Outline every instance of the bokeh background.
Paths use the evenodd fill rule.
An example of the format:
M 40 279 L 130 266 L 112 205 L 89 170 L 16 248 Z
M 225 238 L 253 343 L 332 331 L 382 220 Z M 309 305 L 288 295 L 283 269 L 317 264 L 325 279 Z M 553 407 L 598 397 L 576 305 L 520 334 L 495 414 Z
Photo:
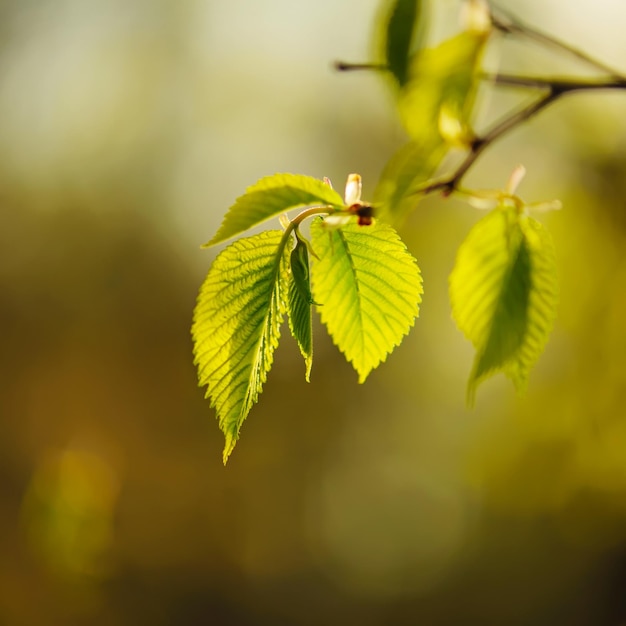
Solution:
M 500 187 L 518 162 L 529 170 L 519 193 L 529 201 L 562 198 L 564 210 L 541 216 L 556 240 L 562 289 L 559 322 L 521 400 L 506 381 L 495 377 L 479 389 L 477 407 L 470 411 L 463 404 L 472 351 L 450 318 L 446 284 L 457 247 L 480 213 L 455 200 L 427 199 L 401 230 L 423 271 L 426 292 L 419 321 L 409 337 L 363 387 L 319 326 L 311 385 L 304 382 L 304 366 L 286 330 L 260 404 L 253 409 L 226 469 L 221 464 L 222 434 L 196 382 L 189 331 L 196 293 L 216 252 L 199 248 L 215 231 L 232 200 L 263 175 L 284 171 L 330 177 L 340 190 L 349 172 L 362 173 L 366 200 L 385 162 L 403 140 L 385 85 L 369 73 L 341 75 L 332 70 L 332 60 L 367 60 L 379 10 L 377 0 L 0 0 L 0 625 L 318 625 L 613 625 L 626 624 L 626 96 L 621 93 L 579 95 L 562 102 L 493 147 L 470 173 L 467 185 Z M 510 2 L 506 5 L 530 22 L 626 71 L 626 10 L 620 0 Z M 503 43 L 499 63 L 509 71 L 587 74 L 587 68 L 527 45 Z M 456 28 L 457 1 L 438 0 L 433 16 L 435 38 Z M 485 94 L 483 123 L 526 96 Z

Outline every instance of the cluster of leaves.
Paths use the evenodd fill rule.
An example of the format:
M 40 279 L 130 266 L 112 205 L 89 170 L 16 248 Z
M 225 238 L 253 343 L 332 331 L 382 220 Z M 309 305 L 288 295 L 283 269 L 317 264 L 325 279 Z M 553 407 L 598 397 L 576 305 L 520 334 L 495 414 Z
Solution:
M 217 256 L 200 291 L 192 328 L 199 381 L 217 414 L 226 441 L 223 458 L 226 462 L 239 436 L 241 426 L 258 397 L 270 370 L 284 315 L 304 357 L 307 381 L 311 372 L 313 349 L 311 325 L 312 307 L 316 307 L 335 344 L 354 367 L 361 383 L 406 336 L 418 315 L 423 290 L 419 267 L 393 227 L 415 208 L 419 197 L 431 191 L 456 192 L 463 172 L 442 181 L 431 179 L 447 151 L 454 146 L 475 154 L 484 145 L 471 127 L 484 52 L 493 29 L 491 14 L 482 2 L 470 0 L 466 30 L 432 48 L 420 47 L 424 10 L 420 0 L 391 0 L 386 3 L 385 29 L 379 43 L 384 71 L 395 94 L 398 112 L 408 135 L 408 142 L 389 160 L 376 187 L 371 205 L 360 200 L 360 176 L 350 174 L 343 199 L 326 180 L 282 173 L 264 178 L 248 189 L 228 211 L 218 232 L 205 246 L 217 245 L 272 217 L 281 216 L 282 230 L 270 230 L 232 242 Z M 496 372 L 504 372 L 520 392 L 525 388 L 530 371 L 542 351 L 554 321 L 558 291 L 553 247 L 547 230 L 529 214 L 528 208 L 514 193 L 518 175 L 504 191 L 469 192 L 470 197 L 491 209 L 472 229 L 460 247 L 450 279 L 451 310 L 459 328 L 473 344 L 477 353 L 468 383 L 468 402 L 472 404 L 477 384 Z M 306 218 L 312 218 L 308 239 L 300 228 Z M 285 216 L 288 210 L 308 207 L 291 220 Z
M 352 175 L 349 179 L 344 200 L 328 183 L 304 176 L 280 174 L 264 178 L 254 185 L 231 207 L 220 230 L 207 246 L 218 244 L 264 220 L 293 208 L 314 205 L 292 221 L 284 220 L 285 230 L 271 230 L 237 240 L 217 256 L 200 291 L 192 329 L 200 383 L 205 386 L 226 438 L 224 463 L 236 443 L 241 425 L 262 390 L 279 340 L 281 323 L 286 312 L 291 331 L 305 360 L 307 381 L 312 367 L 312 306 L 318 304 L 323 321 L 336 344 L 356 369 L 361 383 L 379 365 L 408 332 L 417 316 L 422 290 L 420 272 L 416 262 L 391 225 L 378 221 L 369 224 L 369 205 L 360 202 L 360 177 Z M 302 220 L 319 214 L 327 215 L 326 220 L 316 216 L 310 225 L 310 241 L 299 231 Z

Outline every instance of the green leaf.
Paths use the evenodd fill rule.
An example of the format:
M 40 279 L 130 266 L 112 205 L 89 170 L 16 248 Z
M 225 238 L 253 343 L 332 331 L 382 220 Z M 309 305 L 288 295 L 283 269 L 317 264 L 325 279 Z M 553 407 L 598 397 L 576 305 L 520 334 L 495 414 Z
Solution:
M 470 119 L 477 91 L 479 66 L 488 36 L 487 32 L 468 31 L 459 34 L 433 48 L 425 49 L 416 54 L 410 68 L 410 78 L 400 97 L 399 108 L 403 123 L 410 137 L 419 140 L 427 129 L 434 127 L 439 129 L 440 134 L 450 145 L 465 145 L 471 141 Z
M 380 364 L 409 331 L 418 315 L 422 291 L 421 275 L 416 262 L 391 226 L 377 221 L 368 226 L 359 226 L 355 221 L 335 230 L 325 228 L 323 220 L 318 218 L 311 225 L 312 245 L 320 259 L 312 264 L 313 292 L 316 302 L 323 304 L 320 315 L 335 343 L 358 372 L 360 383 L 364 382 L 370 372 Z
M 309 258 L 307 244 L 298 238 L 296 246 L 291 253 L 290 261 L 291 265 L 291 272 L 289 285 L 288 306 L 288 319 L 291 332 L 297 342 L 305 362 L 306 369 L 305 374 L 306 381 L 310 383 L 310 376 L 313 355 L 312 342 L 312 321 L 311 306 L 313 302 L 310 285 Z
M 276 174 L 261 179 L 247 189 L 245 194 L 237 199 L 234 205 L 230 207 L 216 235 L 202 247 L 209 247 L 222 242 L 270 218 L 297 207 L 314 205 L 331 206 L 342 208 L 344 203 L 340 195 L 329 186 L 322 181 L 308 176 L 289 174 Z
M 235 242 L 223 250 L 216 258 L 201 288 L 194 312 L 192 335 L 194 342 L 194 361 L 198 368 L 199 385 L 207 387 L 206 395 L 216 410 L 220 427 L 226 438 L 223 459 L 225 464 L 234 447 L 242 424 L 261 392 L 272 364 L 274 351 L 278 343 L 286 299 L 288 274 L 287 266 L 288 249 L 284 244 L 282 231 L 270 230 Z
M 386 8 L 387 17 L 385 30 L 382 43 L 383 44 L 385 64 L 400 86 L 404 85 L 408 79 L 410 58 L 412 53 L 418 45 L 417 39 L 421 31 L 420 24 L 423 12 L 423 5 L 422 0 L 391 0 Z
M 450 277 L 450 294 L 453 316 L 459 328 L 474 345 L 476 354 L 467 389 L 468 404 L 473 404 L 476 388 L 480 382 L 499 371 L 503 372 L 511 379 L 519 394 L 525 390 L 530 371 L 543 351 L 554 322 L 558 298 L 558 285 L 554 249 L 550 235 L 540 223 L 510 206 L 500 206 L 475 225 L 459 249 L 455 266 Z
M 402 223 L 406 218 L 416 207 L 421 197 L 417 192 L 418 188 L 431 178 L 449 148 L 443 140 L 436 127 L 432 126 L 423 133 L 420 140 L 411 141 L 403 146 L 393 155 L 384 168 L 373 194 L 373 203 L 376 208 L 376 215 L 394 226 Z

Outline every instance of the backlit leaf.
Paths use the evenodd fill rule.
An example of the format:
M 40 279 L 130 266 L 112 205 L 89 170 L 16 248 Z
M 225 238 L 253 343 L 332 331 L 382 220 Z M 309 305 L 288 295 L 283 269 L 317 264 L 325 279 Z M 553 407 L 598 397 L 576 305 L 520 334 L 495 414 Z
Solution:
M 448 149 L 436 127 L 432 126 L 425 131 L 420 139 L 409 142 L 400 148 L 387 163 L 374 191 L 373 200 L 377 216 L 393 225 L 401 224 L 404 220 L 416 207 L 420 199 L 419 194 L 415 192 L 422 185 L 431 178 Z
M 288 306 L 288 319 L 291 332 L 297 342 L 305 362 L 305 378 L 309 383 L 313 357 L 312 342 L 312 307 L 313 301 L 311 293 L 308 249 L 306 243 L 298 239 L 297 244 L 291 253 L 290 261 L 291 265 L 291 272 L 289 285 Z
M 387 19 L 383 42 L 385 64 L 400 86 L 407 83 L 410 58 L 417 45 L 416 41 L 421 30 L 420 26 L 423 10 L 423 0 L 392 0 L 385 8 L 387 12 Z
M 540 223 L 510 206 L 499 206 L 474 226 L 459 249 L 455 266 L 450 277 L 450 294 L 453 316 L 459 328 L 473 344 L 477 351 L 468 383 L 468 403 L 473 404 L 476 387 L 481 381 L 499 371 L 504 372 L 513 382 L 519 394 L 524 391 L 531 370 L 544 348 L 555 319 L 558 295 L 555 255 L 550 235 Z
M 271 230 L 235 242 L 223 250 L 216 258 L 201 288 L 194 314 L 192 333 L 194 344 L 194 361 L 198 368 L 199 385 L 207 387 L 206 395 L 216 410 L 220 428 L 224 432 L 226 440 L 223 456 L 225 464 L 236 443 L 241 426 L 261 392 L 272 364 L 274 351 L 278 343 L 287 294 L 287 274 L 288 253 L 287 246 L 281 247 L 283 231 Z
M 234 205 L 230 207 L 217 233 L 204 247 L 208 247 L 224 241 L 270 218 L 291 209 L 303 206 L 326 205 L 341 208 L 343 204 L 343 200 L 339 194 L 322 181 L 308 176 L 289 174 L 275 174 L 261 179 L 247 189 L 245 194 L 237 199 Z
M 470 142 L 472 137 L 470 119 L 477 91 L 479 66 L 488 36 L 488 32 L 465 31 L 445 41 L 433 48 L 424 49 L 415 55 L 409 70 L 409 79 L 400 98 L 399 107 L 403 123 L 410 137 L 420 140 L 426 129 L 438 128 L 441 135 L 451 145 L 464 145 Z
M 416 262 L 391 226 L 377 221 L 367 226 L 359 226 L 355 221 L 335 230 L 325 228 L 322 219 L 316 219 L 311 225 L 312 246 L 320 259 L 312 264 L 313 292 L 315 301 L 322 305 L 319 310 L 322 319 L 335 343 L 353 365 L 359 376 L 359 382 L 364 382 L 370 372 L 380 364 L 409 331 L 418 315 L 422 292 L 421 275 Z

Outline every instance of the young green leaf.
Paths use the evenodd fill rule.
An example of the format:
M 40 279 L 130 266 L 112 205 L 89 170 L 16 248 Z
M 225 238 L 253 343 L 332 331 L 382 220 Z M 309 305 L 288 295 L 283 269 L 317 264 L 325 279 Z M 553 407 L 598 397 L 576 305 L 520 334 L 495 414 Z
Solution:
M 417 46 L 416 40 L 420 32 L 420 24 L 423 12 L 423 0 L 391 0 L 386 8 L 387 16 L 386 26 L 383 38 L 384 58 L 387 67 L 400 86 L 404 85 L 408 79 L 408 73 L 411 54 Z
M 237 199 L 235 204 L 231 206 L 215 236 L 202 247 L 209 247 L 222 242 L 270 218 L 297 207 L 315 205 L 343 207 L 343 200 L 339 194 L 323 181 L 308 176 L 289 174 L 276 174 L 261 179 L 247 189 L 245 194 Z
M 216 258 L 201 288 L 195 309 L 192 330 L 195 360 L 198 370 L 199 384 L 207 387 L 206 395 L 216 410 L 220 427 L 226 438 L 223 459 L 225 464 L 234 447 L 242 424 L 262 390 L 273 361 L 273 353 L 278 343 L 287 294 L 288 250 L 283 240 L 283 231 L 271 230 L 235 242 L 223 250 Z
M 450 277 L 450 294 L 453 316 L 459 328 L 474 345 L 476 354 L 467 389 L 468 404 L 473 404 L 476 387 L 486 378 L 501 370 L 511 379 L 519 394 L 525 390 L 529 373 L 543 350 L 555 319 L 558 296 L 555 255 L 550 235 L 540 223 L 510 206 L 499 206 L 474 226 L 459 249 L 455 266 Z
M 419 140 L 427 129 L 438 128 L 441 135 L 450 145 L 462 145 L 471 142 L 470 119 L 476 96 L 478 81 L 477 74 L 489 32 L 475 31 L 467 31 L 459 34 L 433 48 L 421 50 L 414 58 L 409 71 L 410 79 L 404 89 L 399 102 L 399 110 L 405 127 L 410 137 Z
M 313 357 L 312 342 L 312 323 L 311 306 L 313 302 L 310 285 L 309 258 L 307 244 L 298 238 L 296 246 L 291 253 L 290 261 L 291 265 L 291 272 L 289 285 L 288 306 L 288 319 L 291 332 L 297 342 L 305 362 L 305 378 L 309 383 Z
M 400 224 L 416 207 L 420 199 L 417 191 L 419 186 L 431 178 L 448 149 L 436 127 L 431 125 L 430 129 L 425 129 L 420 140 L 411 141 L 400 148 L 387 163 L 374 191 L 373 200 L 377 216 L 393 225 Z
M 421 275 L 416 262 L 391 226 L 377 221 L 368 226 L 359 226 L 355 221 L 335 230 L 325 228 L 322 218 L 311 223 L 312 245 L 320 259 L 312 264 L 313 294 L 316 301 L 324 305 L 320 310 L 321 317 L 335 343 L 358 372 L 360 383 L 364 382 L 370 372 L 380 364 L 409 331 L 418 315 L 422 291 Z

